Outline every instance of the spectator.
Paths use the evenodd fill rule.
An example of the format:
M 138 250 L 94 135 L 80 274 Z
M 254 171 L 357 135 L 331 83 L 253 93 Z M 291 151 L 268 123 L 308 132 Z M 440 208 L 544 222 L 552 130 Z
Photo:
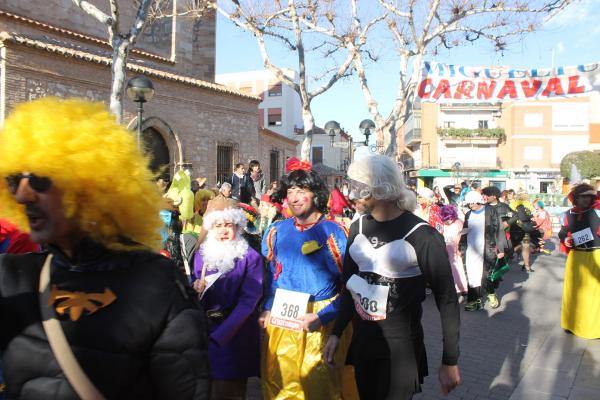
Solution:
M 227 198 L 232 198 L 232 186 L 230 183 L 226 182 L 222 183 L 219 189 L 219 195 L 223 196 Z
M 245 173 L 245 166 L 242 162 L 235 165 L 234 173 L 231 178 L 231 195 L 225 197 L 230 197 L 236 200 L 240 201 L 246 190 L 248 179 L 247 175 Z
M 246 179 L 246 185 L 245 187 L 246 193 L 243 194 L 241 201 L 244 203 L 250 204 L 254 203 L 256 207 L 260 202 L 261 197 L 265 191 L 265 180 L 261 169 L 260 164 L 257 160 L 252 160 L 249 165 L 249 167 Z
M 449 204 L 453 205 L 458 206 L 461 200 L 460 197 L 461 192 L 462 188 L 460 184 L 457 184 L 453 185 L 448 185 L 443 188 L 444 193 L 446 196 L 448 200 Z

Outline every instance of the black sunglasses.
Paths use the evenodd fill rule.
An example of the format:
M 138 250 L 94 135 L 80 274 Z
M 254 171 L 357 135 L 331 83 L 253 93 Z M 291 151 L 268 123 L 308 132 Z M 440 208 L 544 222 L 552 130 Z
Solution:
M 12 175 L 6 177 L 6 181 L 9 189 L 13 195 L 17 192 L 20 183 L 22 179 L 27 178 L 28 182 L 30 188 L 39 193 L 43 193 L 49 190 L 52 185 L 51 179 L 47 177 L 41 177 L 34 174 L 19 174 L 21 173 Z

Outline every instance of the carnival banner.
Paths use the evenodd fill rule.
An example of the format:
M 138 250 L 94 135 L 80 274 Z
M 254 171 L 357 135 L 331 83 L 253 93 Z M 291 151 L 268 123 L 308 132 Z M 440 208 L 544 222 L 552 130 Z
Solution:
M 437 63 L 425 62 L 421 79 L 417 88 L 417 99 L 424 102 L 459 103 L 472 103 L 532 100 L 579 96 L 587 94 L 593 91 L 600 91 L 600 63 L 544 69 L 515 69 L 504 67 L 470 67 Z

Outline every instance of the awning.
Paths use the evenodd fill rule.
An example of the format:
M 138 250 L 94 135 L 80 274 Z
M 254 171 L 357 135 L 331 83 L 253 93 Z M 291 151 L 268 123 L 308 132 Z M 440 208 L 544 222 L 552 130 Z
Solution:
M 464 171 L 462 170 L 457 173 L 451 170 L 433 169 L 421 169 L 417 171 L 417 177 L 446 177 L 469 178 L 496 178 L 507 177 L 509 176 L 509 172 L 505 170 L 477 171 Z

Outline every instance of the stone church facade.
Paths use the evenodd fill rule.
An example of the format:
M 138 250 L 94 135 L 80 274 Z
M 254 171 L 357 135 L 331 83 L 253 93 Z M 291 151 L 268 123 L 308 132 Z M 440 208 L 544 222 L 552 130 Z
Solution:
M 199 20 L 174 16 L 156 21 L 146 27 L 128 60 L 127 79 L 142 74 L 151 79 L 156 92 L 151 101 L 144 104 L 143 135 L 162 156 L 168 174 L 179 168 L 189 169 L 193 177 L 206 177 L 211 186 L 230 174 L 235 163 L 259 159 L 267 177 L 272 175 L 270 169 L 282 171 L 286 158 L 295 154 L 296 142 L 272 132 L 259 132 L 258 110 L 259 98 L 241 93 L 214 83 L 215 61 L 215 13 L 210 13 Z M 0 6 L 0 125 L 17 103 L 49 95 L 64 97 L 84 97 L 108 103 L 111 77 L 111 50 L 108 45 L 106 28 L 67 0 L 33 0 L 25 2 L 18 0 L 4 0 Z M 133 130 L 137 128 L 136 105 L 125 96 L 123 100 L 123 123 Z M 129 26 L 133 16 L 135 0 L 121 0 L 122 27 Z M 93 1 L 98 7 L 109 4 L 104 1 Z M 177 8 L 177 0 L 172 0 L 173 6 Z

